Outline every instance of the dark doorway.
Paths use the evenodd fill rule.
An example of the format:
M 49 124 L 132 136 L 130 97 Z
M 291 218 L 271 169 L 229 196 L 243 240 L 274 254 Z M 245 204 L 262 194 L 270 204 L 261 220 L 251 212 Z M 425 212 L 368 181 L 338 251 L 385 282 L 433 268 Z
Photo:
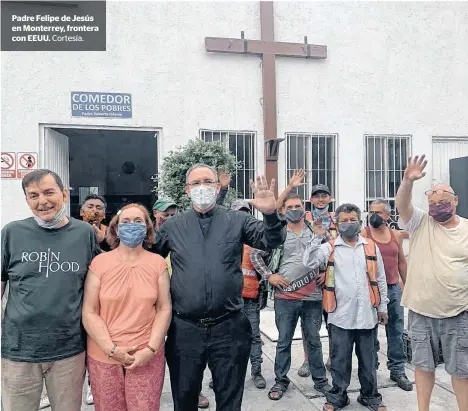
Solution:
M 70 195 L 70 215 L 79 219 L 80 208 L 84 199 L 88 194 L 93 193 L 104 196 L 107 202 L 106 218 L 107 222 L 115 215 L 123 205 L 134 202 L 142 204 L 151 210 L 154 198 L 153 190 L 154 184 L 152 178 L 157 172 L 157 132 L 151 131 L 108 130 L 98 129 L 65 129 L 61 128 L 55 130 L 67 136 L 69 145 Z
M 457 214 L 464 218 L 468 218 L 468 184 L 467 180 L 468 172 L 468 156 L 466 157 L 461 157 L 449 160 L 450 178 L 450 184 L 455 192 L 459 198 L 459 203 L 457 209 Z

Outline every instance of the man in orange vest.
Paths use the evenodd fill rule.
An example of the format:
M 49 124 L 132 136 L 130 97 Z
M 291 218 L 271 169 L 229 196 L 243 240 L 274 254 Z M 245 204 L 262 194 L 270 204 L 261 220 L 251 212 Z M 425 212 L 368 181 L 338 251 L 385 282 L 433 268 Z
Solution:
M 387 311 L 387 286 L 383 261 L 380 251 L 373 240 L 363 238 L 360 233 L 362 223 L 360 209 L 352 204 L 343 204 L 335 210 L 339 237 L 321 245 L 321 239 L 328 235 L 319 218 L 313 222 L 316 235 L 309 243 L 305 253 L 303 263 L 310 269 L 314 270 L 323 264 L 327 264 L 323 297 L 323 307 L 328 313 L 328 322 L 332 341 L 331 354 L 331 369 L 333 384 L 332 389 L 325 394 L 327 402 L 324 406 L 323 411 L 337 411 L 349 405 L 347 390 L 350 383 L 352 368 L 352 356 L 354 345 L 358 361 L 358 372 L 361 388 L 357 401 L 368 409 L 374 411 L 386 411 L 386 407 L 382 404 L 382 398 L 377 389 L 376 362 L 375 356 L 376 348 L 375 342 L 378 324 L 386 324 L 388 320 Z
M 253 338 L 250 356 L 251 370 L 251 375 L 255 386 L 259 389 L 264 389 L 267 385 L 261 371 L 262 357 L 262 348 L 260 332 L 260 320 L 259 291 L 260 281 L 262 278 L 257 272 L 251 261 L 251 253 L 253 248 L 244 244 L 243 249 L 243 256 L 241 266 L 244 278 L 242 295 L 244 302 L 243 310 L 251 324 Z M 234 201 L 231 206 L 232 210 L 243 211 L 251 214 L 251 209 L 247 201 L 240 199 Z

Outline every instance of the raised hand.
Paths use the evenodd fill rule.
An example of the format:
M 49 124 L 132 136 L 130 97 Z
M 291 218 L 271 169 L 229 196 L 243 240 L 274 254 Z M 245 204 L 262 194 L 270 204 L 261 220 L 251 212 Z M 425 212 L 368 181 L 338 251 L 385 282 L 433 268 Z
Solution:
M 305 173 L 304 169 L 299 169 L 294 172 L 289 181 L 289 186 L 293 188 L 296 188 L 302 186 L 306 184 L 303 180 L 305 175 Z
M 321 218 L 318 218 L 314 220 L 313 225 L 313 230 L 315 235 L 319 237 L 325 237 L 327 232 L 325 228 L 323 227 Z
M 106 229 L 100 229 L 97 225 L 93 224 L 93 228 L 97 235 L 99 243 L 102 243 L 104 240 L 106 236 Z
M 264 175 L 260 175 L 256 177 L 256 183 L 251 178 L 250 185 L 255 199 L 246 200 L 259 211 L 265 214 L 273 214 L 276 210 L 276 200 L 274 192 L 275 186 L 275 181 L 273 178 L 271 181 L 270 187 L 268 187 L 268 183 Z
M 406 168 L 404 172 L 404 176 L 403 178 L 412 182 L 416 181 L 424 177 L 426 174 L 424 170 L 427 164 L 427 159 L 426 161 L 424 153 L 422 156 L 416 156 L 412 158 L 410 157 L 408 160 Z

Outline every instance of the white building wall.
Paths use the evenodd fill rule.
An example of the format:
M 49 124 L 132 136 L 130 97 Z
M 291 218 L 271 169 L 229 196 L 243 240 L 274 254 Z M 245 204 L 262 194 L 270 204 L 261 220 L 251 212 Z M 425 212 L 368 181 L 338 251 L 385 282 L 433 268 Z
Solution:
M 257 131 L 257 141 L 263 142 L 263 122 L 260 100 L 262 92 L 260 59 L 253 56 L 207 54 L 203 41 L 207 36 L 240 37 L 241 29 L 254 38 L 260 38 L 259 4 L 252 2 L 226 3 L 192 2 L 188 3 L 170 2 L 107 2 L 107 52 L 2 52 L 2 151 L 39 151 L 39 123 L 157 127 L 162 127 L 160 159 L 170 150 L 197 136 L 200 128 L 235 130 L 247 129 Z M 133 119 L 82 118 L 71 118 L 70 91 L 126 92 L 132 94 Z M 2 180 L 2 225 L 12 220 L 28 216 L 29 212 L 21 194 L 20 180 Z M 256 158 L 259 165 L 263 165 L 263 143 Z
M 424 193 L 431 186 L 432 137 L 437 135 L 464 136 L 468 135 L 468 25 L 468 2 L 304 2 L 298 3 L 280 2 L 275 4 L 276 40 L 301 42 L 306 34 L 309 43 L 328 45 L 328 58 L 323 61 L 296 60 L 285 58 L 277 59 L 277 89 L 280 96 L 278 106 L 279 135 L 292 131 L 334 133 L 339 135 L 339 163 L 338 182 L 340 202 L 351 202 L 364 207 L 364 195 L 365 167 L 364 134 L 411 134 L 412 153 L 425 153 L 429 160 L 426 178 L 415 185 L 413 200 L 419 205 L 426 205 Z M 285 175 L 285 167 L 279 173 Z
M 197 136 L 199 128 L 257 131 L 257 171 L 263 171 L 263 123 L 261 102 L 262 92 L 260 59 L 254 56 L 207 54 L 204 49 L 204 37 L 239 37 L 242 29 L 247 38 L 260 39 L 259 6 L 257 2 L 107 2 L 107 52 L 2 52 L 2 151 L 39 151 L 39 124 L 103 125 L 162 128 L 160 159 L 170 150 Z M 299 3 L 277 2 L 275 6 L 276 41 L 302 41 L 306 34 L 310 43 L 328 45 L 328 58 L 323 61 L 277 58 L 278 137 L 287 132 L 314 132 L 339 133 L 339 163 L 338 185 L 340 201 L 364 205 L 364 164 L 363 134 L 412 134 L 412 153 L 427 153 L 430 162 L 432 135 L 467 135 L 468 125 L 468 26 L 468 2 L 394 2 L 303 2 Z M 70 91 L 126 92 L 132 94 L 133 119 L 71 118 Z M 2 180 L 2 224 L 29 215 L 18 180 Z M 425 191 L 431 183 L 429 177 L 416 186 L 414 199 L 417 204 L 423 204 Z M 285 148 L 283 144 L 280 159 L 279 188 L 285 187 Z

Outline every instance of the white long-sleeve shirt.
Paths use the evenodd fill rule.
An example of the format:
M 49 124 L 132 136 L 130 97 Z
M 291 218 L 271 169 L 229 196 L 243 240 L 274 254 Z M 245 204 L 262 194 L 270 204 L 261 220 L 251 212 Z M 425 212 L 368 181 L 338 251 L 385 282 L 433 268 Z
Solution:
M 336 310 L 328 315 L 328 322 L 344 329 L 372 329 L 377 325 L 378 321 L 377 311 L 370 302 L 369 285 L 367 273 L 367 263 L 364 250 L 364 245 L 368 241 L 360 235 L 358 241 L 354 247 L 347 245 L 339 235 L 335 241 L 334 259 L 335 287 L 337 305 Z M 330 243 L 320 244 L 320 239 L 312 239 L 308 244 L 304 256 L 303 262 L 305 266 L 313 270 L 320 265 L 327 263 L 332 249 Z M 387 312 L 387 286 L 384 265 L 380 251 L 376 245 L 377 269 L 376 278 L 380 294 L 381 302 L 378 312 Z

